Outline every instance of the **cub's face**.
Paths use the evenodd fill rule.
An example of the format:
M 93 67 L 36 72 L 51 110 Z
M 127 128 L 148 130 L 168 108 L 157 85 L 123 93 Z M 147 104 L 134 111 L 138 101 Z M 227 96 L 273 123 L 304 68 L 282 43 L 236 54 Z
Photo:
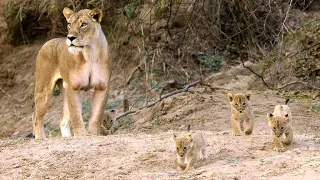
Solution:
M 231 105 L 233 109 L 237 111 L 238 113 L 242 114 L 248 106 L 248 105 L 250 98 L 251 94 L 249 92 L 247 93 L 240 93 L 236 94 L 228 93 L 227 96 Z
M 279 138 L 280 137 L 281 137 L 288 127 L 289 119 L 288 114 L 287 114 L 283 117 L 276 117 L 269 113 L 267 116 L 268 116 L 268 124 L 275 136 Z
M 180 157 L 184 157 L 187 152 L 189 152 L 192 147 L 193 143 L 192 137 L 191 134 L 190 135 L 186 135 L 184 136 L 178 137 L 175 135 L 173 135 L 173 138 L 175 142 L 176 148 L 176 152 Z
M 68 8 L 64 8 L 63 13 L 67 21 L 68 25 L 68 33 L 66 43 L 67 43 L 69 52 L 73 53 L 77 53 L 81 51 L 85 46 L 89 45 L 92 40 L 98 38 L 99 34 L 98 28 L 100 28 L 100 23 L 102 19 L 102 12 L 101 10 L 96 8 L 92 10 L 86 9 L 81 10 L 77 12 L 73 12 L 72 10 Z

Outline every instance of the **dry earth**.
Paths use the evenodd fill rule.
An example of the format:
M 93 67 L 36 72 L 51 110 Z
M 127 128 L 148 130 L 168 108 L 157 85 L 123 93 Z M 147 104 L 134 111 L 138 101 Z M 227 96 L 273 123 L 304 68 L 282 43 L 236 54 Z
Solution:
M 0 140 L 0 179 L 142 179 L 291 179 L 319 179 L 320 175 L 320 113 L 312 111 L 312 107 L 319 103 L 319 98 L 292 98 L 289 103 L 293 113 L 294 143 L 291 147 L 287 147 L 285 152 L 279 153 L 272 150 L 273 146 L 269 128 L 266 121 L 266 114 L 273 111 L 274 106 L 285 101 L 283 94 L 273 91 L 252 91 L 252 104 L 255 111 L 255 127 L 252 135 L 243 137 L 231 137 L 230 111 L 225 89 L 213 91 L 203 87 L 196 87 L 187 92 L 169 98 L 151 108 L 143 110 L 122 119 L 113 126 L 115 133 L 108 136 L 95 137 L 91 136 L 72 138 L 53 137 L 40 141 L 18 137 Z M 19 80 L 15 90 L 5 89 L 8 95 L 2 95 L 5 100 L 1 106 L 1 128 L 5 127 L 8 131 L 17 134 L 30 131 L 31 124 L 32 96 L 25 92 L 32 92 L 33 84 L 29 82 L 33 79 L 32 71 L 34 62 L 26 62 L 25 66 L 8 66 L 8 68 L 21 67 L 26 74 L 18 74 L 17 80 Z M 207 140 L 208 159 L 202 162 L 197 161 L 195 169 L 183 174 L 176 169 L 175 162 L 174 147 L 172 137 L 172 133 L 185 133 L 189 124 L 192 131 L 203 131 Z M 213 75 L 207 80 L 210 84 L 237 91 L 246 89 L 248 84 L 254 77 L 249 71 L 242 67 L 238 66 Z M 51 108 L 46 116 L 47 122 L 52 121 L 51 127 L 56 125 L 61 114 L 61 97 L 53 99 L 53 105 L 59 105 L 59 108 Z M 38 46 L 31 49 L 23 49 L 16 54 L 20 56 L 29 56 L 37 52 Z M 12 116 L 12 108 L 20 121 L 14 123 Z M 247 66 L 256 67 L 248 62 Z M 18 89 L 24 89 L 21 93 Z

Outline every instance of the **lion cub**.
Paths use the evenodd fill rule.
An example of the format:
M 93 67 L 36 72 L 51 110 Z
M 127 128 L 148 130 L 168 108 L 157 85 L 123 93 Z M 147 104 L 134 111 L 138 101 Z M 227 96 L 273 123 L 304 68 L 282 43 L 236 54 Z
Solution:
M 250 104 L 250 98 L 251 94 L 248 92 L 246 93 L 239 93 L 235 94 L 231 93 L 228 93 L 227 96 L 231 105 L 231 111 L 232 115 L 231 120 L 233 130 L 232 133 L 233 136 L 248 135 L 252 133 L 253 129 L 253 112 L 252 108 Z M 243 124 L 244 120 L 246 123 L 246 128 L 245 130 Z
M 275 146 L 274 150 L 278 152 L 280 152 L 284 151 L 283 144 L 288 145 L 292 143 L 293 136 L 293 132 L 291 124 L 292 119 L 292 115 L 290 109 L 287 105 L 276 105 L 274 109 L 274 110 L 273 114 L 270 113 L 267 115 L 268 119 L 268 124 L 271 129 L 272 129 L 272 133 L 273 141 Z M 283 142 L 281 142 L 281 137 L 283 137 Z
M 195 132 L 195 133 L 184 135 L 176 136 L 178 135 L 173 135 L 173 138 L 175 142 L 176 148 L 177 163 L 179 168 L 184 171 L 184 172 L 193 168 L 194 163 L 198 156 L 199 155 L 200 160 L 203 160 L 207 158 L 207 156 L 205 148 L 206 148 L 205 139 L 202 133 L 200 132 Z

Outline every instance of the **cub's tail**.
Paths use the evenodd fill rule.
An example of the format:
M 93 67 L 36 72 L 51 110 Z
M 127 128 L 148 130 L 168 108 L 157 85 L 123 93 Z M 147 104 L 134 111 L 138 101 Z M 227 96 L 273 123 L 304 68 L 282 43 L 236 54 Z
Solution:
M 190 123 L 187 127 L 187 131 L 190 132 L 191 127 Z
M 286 105 L 287 105 L 290 99 L 286 99 L 285 104 Z

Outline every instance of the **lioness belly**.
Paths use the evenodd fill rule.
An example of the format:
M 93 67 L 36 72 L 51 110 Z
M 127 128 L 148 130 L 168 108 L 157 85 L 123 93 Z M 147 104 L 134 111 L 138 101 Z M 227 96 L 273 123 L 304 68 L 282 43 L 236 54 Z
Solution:
M 86 64 L 85 64 L 81 70 L 77 72 L 72 72 L 71 75 L 70 84 L 73 89 L 80 90 L 88 90 L 93 88 L 100 89 L 105 89 L 107 85 L 106 74 L 105 70 L 103 70 L 99 64 L 95 63 L 92 64 L 90 63 Z

